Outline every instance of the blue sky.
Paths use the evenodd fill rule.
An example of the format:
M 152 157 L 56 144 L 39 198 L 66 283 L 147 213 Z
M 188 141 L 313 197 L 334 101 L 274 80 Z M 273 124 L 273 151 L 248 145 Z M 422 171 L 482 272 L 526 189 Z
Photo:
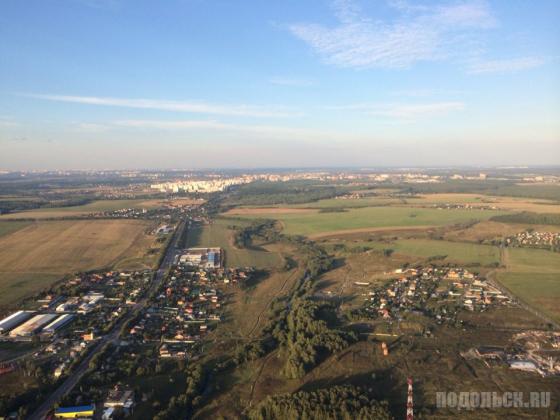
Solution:
M 53 169 L 344 166 L 384 166 L 558 164 L 560 151 L 560 5 L 556 0 L 532 2 L 521 0 L 406 1 L 402 0 L 285 0 L 270 2 L 242 0 L 3 0 L 0 9 L 0 169 Z

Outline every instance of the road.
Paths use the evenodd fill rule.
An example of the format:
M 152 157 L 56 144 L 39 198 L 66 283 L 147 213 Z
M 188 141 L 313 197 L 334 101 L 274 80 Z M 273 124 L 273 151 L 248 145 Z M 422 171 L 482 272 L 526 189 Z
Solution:
M 109 334 L 102 336 L 78 366 L 65 380 L 28 418 L 30 420 L 43 420 L 58 401 L 75 387 L 86 373 L 90 362 L 96 354 L 100 352 L 107 344 L 116 342 L 124 325 L 136 316 L 140 311 L 146 307 L 149 301 L 149 297 L 158 287 L 161 283 L 167 271 L 173 263 L 178 251 L 177 244 L 178 238 L 186 221 L 183 221 L 181 226 L 176 229 L 173 236 L 170 240 L 164 256 L 151 284 L 144 297 L 132 307 L 132 309 L 117 322 Z

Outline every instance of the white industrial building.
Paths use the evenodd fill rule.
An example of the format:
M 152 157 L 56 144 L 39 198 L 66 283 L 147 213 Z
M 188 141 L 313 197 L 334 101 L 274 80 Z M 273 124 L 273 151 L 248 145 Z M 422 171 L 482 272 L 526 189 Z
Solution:
M 7 332 L 11 330 L 30 318 L 35 313 L 32 311 L 24 311 L 20 310 L 12 314 L 5 318 L 0 321 L 0 334 Z
M 59 329 L 71 321 L 74 317 L 74 315 L 70 314 L 65 314 L 60 316 L 43 328 L 43 332 L 51 334 L 53 334 Z
M 43 314 L 35 316 L 18 327 L 12 330 L 9 334 L 12 337 L 29 337 L 37 333 L 44 327 L 48 324 L 52 322 L 58 315 L 54 314 Z

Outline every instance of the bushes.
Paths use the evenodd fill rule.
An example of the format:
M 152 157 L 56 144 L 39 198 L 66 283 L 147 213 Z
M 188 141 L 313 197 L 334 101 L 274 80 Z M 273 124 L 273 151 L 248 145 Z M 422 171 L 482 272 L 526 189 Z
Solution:
M 560 225 L 560 214 L 537 213 L 527 212 L 520 212 L 522 213 L 511 214 L 505 215 L 495 216 L 490 219 L 492 221 L 507 223 L 534 224 L 551 225 Z
M 154 418 L 154 420 L 159 420 L 183 418 L 190 418 L 195 408 L 199 405 L 205 381 L 205 373 L 200 365 L 195 365 L 187 368 L 186 390 L 183 393 L 176 397 L 172 397 L 169 402 L 166 409 L 159 412 Z
M 289 378 L 300 378 L 320 361 L 321 354 L 329 354 L 342 350 L 357 339 L 353 333 L 348 333 L 330 328 L 323 318 L 330 314 L 321 314 L 322 311 L 332 311 L 332 307 L 326 304 L 320 304 L 305 298 L 294 301 L 291 310 L 286 317 L 284 322 L 280 323 L 273 332 L 274 337 L 281 343 L 286 354 L 287 358 L 283 373 Z
M 254 237 L 258 237 L 264 240 L 270 241 L 277 239 L 278 232 L 275 229 L 275 221 L 268 219 L 259 219 L 254 221 L 249 225 L 244 227 L 234 226 L 230 227 L 235 231 L 234 236 L 234 245 L 238 248 L 250 248 Z
M 315 419 L 332 420 L 336 419 L 353 420 L 388 420 L 392 418 L 389 412 L 386 402 L 380 402 L 373 399 L 362 389 L 354 386 L 337 386 L 310 392 L 301 391 L 293 394 L 284 394 L 268 397 L 249 412 L 247 416 L 249 420 L 294 419 Z

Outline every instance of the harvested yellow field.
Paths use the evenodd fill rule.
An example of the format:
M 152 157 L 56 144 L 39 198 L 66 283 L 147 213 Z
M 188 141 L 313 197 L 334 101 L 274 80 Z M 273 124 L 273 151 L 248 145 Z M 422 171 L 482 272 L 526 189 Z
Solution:
M 158 253 L 149 253 L 149 249 L 159 247 L 154 238 L 147 233 L 150 226 L 148 222 L 136 220 L 70 220 L 33 223 L 9 235 L 0 237 L 0 305 L 20 298 L 43 288 L 58 278 L 73 272 L 108 267 L 116 267 L 122 269 L 139 269 L 152 267 L 157 260 Z

